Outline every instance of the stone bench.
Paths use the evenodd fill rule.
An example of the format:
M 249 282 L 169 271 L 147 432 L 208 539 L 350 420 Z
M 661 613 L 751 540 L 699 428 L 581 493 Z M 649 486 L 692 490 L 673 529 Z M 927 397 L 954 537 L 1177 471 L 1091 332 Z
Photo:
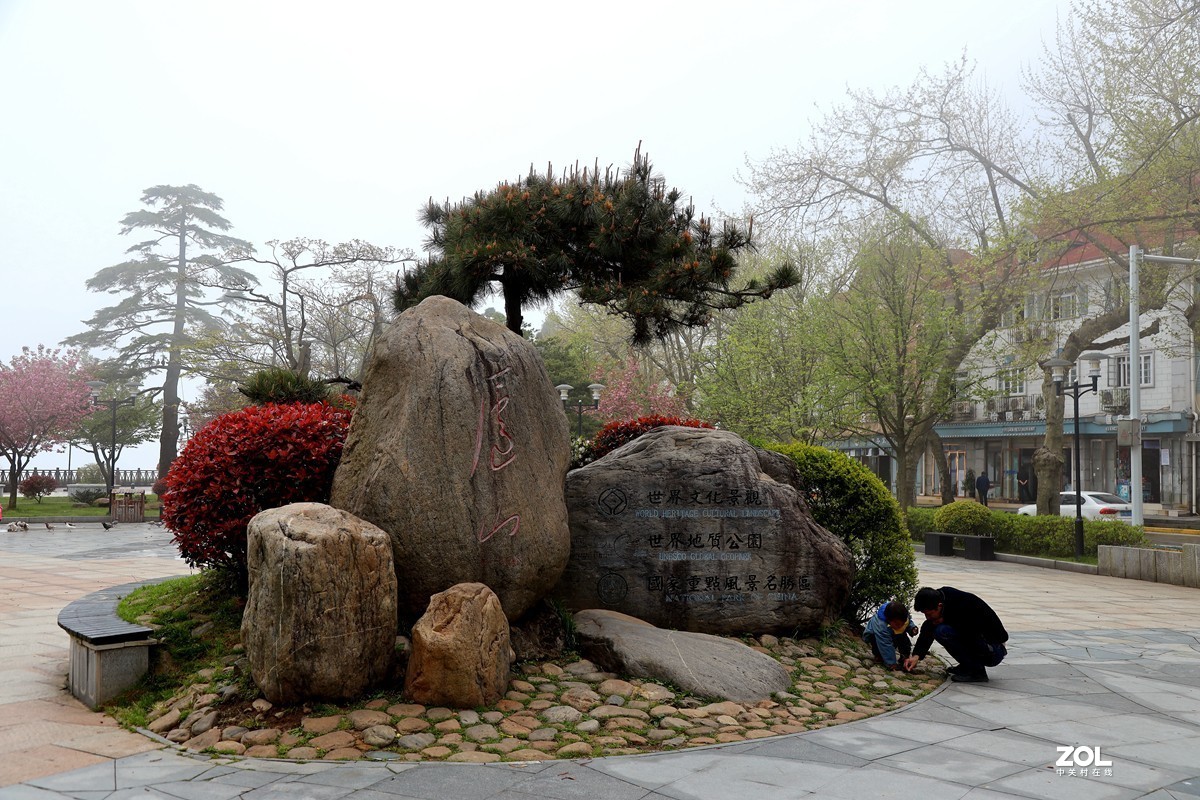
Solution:
M 955 555 L 954 540 L 959 539 L 964 542 L 964 554 L 967 559 L 974 560 L 995 560 L 994 545 L 994 538 L 989 536 L 956 535 L 940 532 L 927 532 L 924 537 L 926 554 L 947 557 Z
M 95 709 L 132 687 L 149 670 L 149 650 L 156 640 L 151 638 L 154 629 L 124 621 L 116 613 L 119 601 L 137 588 L 159 581 L 144 581 L 125 584 L 94 592 L 67 605 L 58 615 L 58 624 L 70 637 L 68 688 L 71 694 L 90 708 Z

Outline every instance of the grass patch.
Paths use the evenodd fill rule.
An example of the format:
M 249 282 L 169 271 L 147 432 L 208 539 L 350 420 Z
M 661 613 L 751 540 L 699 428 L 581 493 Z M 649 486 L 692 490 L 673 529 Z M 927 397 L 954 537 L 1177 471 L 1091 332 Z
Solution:
M 139 588 L 122 599 L 117 608 L 117 613 L 123 620 L 133 623 L 141 616 L 160 606 L 173 607 L 180 605 L 198 590 L 203 579 L 201 574 L 172 579 L 156 584 Z
M 18 507 L 12 508 L 6 499 L 4 503 L 4 513 L 8 520 L 27 518 L 31 519 L 49 517 L 109 517 L 108 507 L 81 506 L 71 497 L 43 497 L 40 503 L 31 498 L 18 497 Z M 155 496 L 147 494 L 145 511 L 147 520 L 157 519 L 159 515 L 159 505 Z
M 85 517 L 108 516 L 108 509 L 94 506 L 77 507 L 76 501 L 69 497 L 45 497 L 39 502 L 30 498 L 19 498 L 17 508 L 12 508 L 6 501 L 5 508 L 5 516 L 12 518 L 34 518 L 64 516 Z
M 203 573 L 173 579 L 135 590 L 118 604 L 117 615 L 128 622 L 136 622 L 148 616 L 159 644 L 154 650 L 150 673 L 131 691 L 117 700 L 107 710 L 123 724 L 130 727 L 144 726 L 154 705 L 170 696 L 182 685 L 198 680 L 197 673 L 207 668 L 221 674 L 234 654 L 239 641 L 243 600 L 226 592 L 220 575 Z M 211 627 L 201 638 L 192 634 L 203 623 L 211 623 Z M 243 689 L 251 690 L 248 677 L 244 675 Z

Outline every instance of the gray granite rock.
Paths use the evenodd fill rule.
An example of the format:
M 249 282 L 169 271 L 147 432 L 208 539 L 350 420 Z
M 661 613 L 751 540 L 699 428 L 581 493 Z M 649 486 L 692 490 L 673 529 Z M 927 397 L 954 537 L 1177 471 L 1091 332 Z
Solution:
M 693 694 L 747 703 L 770 699 L 774 693 L 790 688 L 790 674 L 776 660 L 737 641 L 706 634 L 661 629 L 633 617 L 605 610 L 585 610 L 574 615 L 581 650 L 593 661 L 630 676 L 667 681 Z
M 604 608 L 634 615 L 660 627 L 727 635 L 814 632 L 838 619 L 848 597 L 854 570 L 852 555 L 840 539 L 815 523 L 800 492 L 786 481 L 789 463 L 785 457 L 753 447 L 735 434 L 718 430 L 666 426 L 650 431 L 591 464 L 570 472 L 565 485 L 572 540 L 569 564 L 554 592 L 570 609 Z

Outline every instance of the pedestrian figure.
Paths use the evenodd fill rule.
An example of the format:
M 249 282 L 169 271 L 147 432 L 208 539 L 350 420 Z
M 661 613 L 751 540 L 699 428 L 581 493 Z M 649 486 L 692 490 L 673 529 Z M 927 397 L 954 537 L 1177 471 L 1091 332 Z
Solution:
M 987 475 L 986 470 L 983 470 L 976 480 L 976 492 L 979 502 L 986 507 L 988 506 L 988 493 L 991 485 Z
M 924 587 L 917 592 L 913 608 L 925 616 L 913 653 L 904 662 L 904 669 L 910 672 L 927 653 L 935 640 L 944 647 L 958 663 L 948 670 L 955 682 L 988 682 L 987 667 L 993 667 L 1000 663 L 1007 653 L 1004 643 L 1008 641 L 1008 635 L 999 618 L 991 607 L 976 595 L 949 587 L 934 588 Z

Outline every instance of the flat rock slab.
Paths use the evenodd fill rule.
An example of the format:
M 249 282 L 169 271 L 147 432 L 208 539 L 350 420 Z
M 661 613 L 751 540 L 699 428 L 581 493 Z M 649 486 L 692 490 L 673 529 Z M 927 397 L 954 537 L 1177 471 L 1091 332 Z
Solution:
M 605 610 L 585 610 L 574 615 L 580 650 L 590 659 L 609 670 L 647 679 L 667 681 L 689 692 L 706 697 L 715 697 L 739 703 L 751 703 L 771 699 L 774 693 L 790 689 L 789 671 L 773 658 L 736 641 L 707 634 L 665 630 L 624 614 Z

